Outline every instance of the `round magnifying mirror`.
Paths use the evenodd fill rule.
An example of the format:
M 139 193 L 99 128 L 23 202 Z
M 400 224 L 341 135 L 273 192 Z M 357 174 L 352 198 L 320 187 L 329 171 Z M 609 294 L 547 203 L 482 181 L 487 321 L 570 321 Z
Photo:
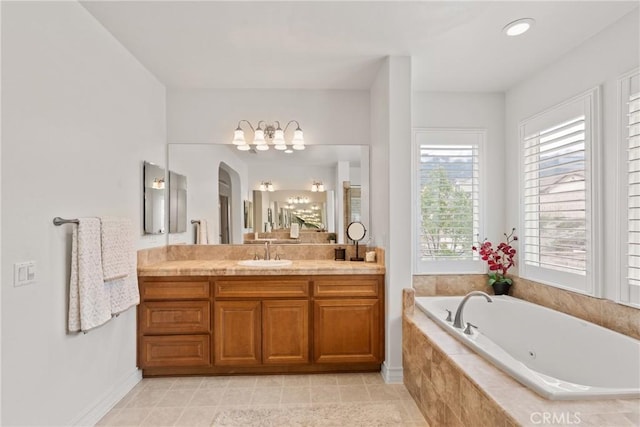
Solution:
M 364 226 L 361 222 L 356 221 L 349 224 L 346 231 L 348 238 L 356 242 L 356 256 L 351 258 L 351 261 L 364 261 L 364 259 L 359 257 L 358 248 L 358 242 L 364 238 L 366 234 L 366 230 Z
M 348 225 L 347 230 L 347 234 L 348 238 L 352 240 L 357 242 L 363 239 L 366 234 L 366 230 L 364 226 L 361 222 L 353 222 Z

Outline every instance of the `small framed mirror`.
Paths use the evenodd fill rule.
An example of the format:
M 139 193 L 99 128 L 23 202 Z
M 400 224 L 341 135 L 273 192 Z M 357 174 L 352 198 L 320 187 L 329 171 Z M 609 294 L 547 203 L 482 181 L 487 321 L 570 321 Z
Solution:
M 165 169 L 152 163 L 144 161 L 143 164 L 143 195 L 144 199 L 143 206 L 143 226 L 144 234 L 165 234 Z
M 349 224 L 346 231 L 348 238 L 355 242 L 356 246 L 356 256 L 351 258 L 351 261 L 364 261 L 364 258 L 359 257 L 359 242 L 365 237 L 366 233 L 366 229 L 362 223 L 358 221 L 354 221 Z

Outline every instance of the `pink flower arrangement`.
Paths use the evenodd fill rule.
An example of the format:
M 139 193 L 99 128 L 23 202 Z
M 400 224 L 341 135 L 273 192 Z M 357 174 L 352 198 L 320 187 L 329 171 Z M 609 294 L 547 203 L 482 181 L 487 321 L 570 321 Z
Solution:
M 472 246 L 472 250 L 478 252 L 482 260 L 487 262 L 490 271 L 489 276 L 489 286 L 497 282 L 505 282 L 511 285 L 513 281 L 509 278 L 505 277 L 509 269 L 515 265 L 515 261 L 516 249 L 510 244 L 519 239 L 515 234 L 515 228 L 513 228 L 509 234 L 505 233 L 506 241 L 500 243 L 494 248 L 491 242 L 486 238 L 476 246 Z

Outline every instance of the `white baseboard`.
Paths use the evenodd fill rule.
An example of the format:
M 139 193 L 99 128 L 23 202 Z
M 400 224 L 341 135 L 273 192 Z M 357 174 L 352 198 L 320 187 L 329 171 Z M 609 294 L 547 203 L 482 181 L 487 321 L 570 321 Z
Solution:
M 76 426 L 94 426 L 142 379 L 142 371 L 136 368 L 133 372 L 125 377 L 108 390 L 80 415 L 73 420 L 69 425 Z
M 403 368 L 392 368 L 388 366 L 386 362 L 383 362 L 381 373 L 385 383 L 403 383 Z

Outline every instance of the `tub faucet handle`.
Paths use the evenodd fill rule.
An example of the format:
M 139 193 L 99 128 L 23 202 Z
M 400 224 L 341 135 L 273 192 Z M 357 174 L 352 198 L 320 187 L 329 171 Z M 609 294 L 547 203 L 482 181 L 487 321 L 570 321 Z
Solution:
M 452 311 L 448 309 L 445 309 L 447 313 L 447 315 L 445 321 L 450 322 L 452 322 L 453 321 L 452 316 Z
M 467 325 L 464 331 L 464 333 L 468 335 L 472 335 L 472 333 L 473 333 L 471 328 L 479 329 L 478 328 L 477 326 L 470 323 L 471 322 L 466 322 L 466 326 Z

